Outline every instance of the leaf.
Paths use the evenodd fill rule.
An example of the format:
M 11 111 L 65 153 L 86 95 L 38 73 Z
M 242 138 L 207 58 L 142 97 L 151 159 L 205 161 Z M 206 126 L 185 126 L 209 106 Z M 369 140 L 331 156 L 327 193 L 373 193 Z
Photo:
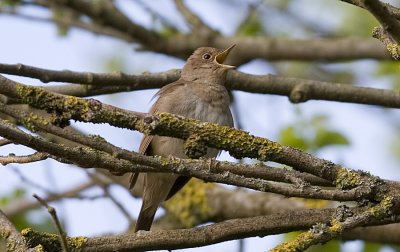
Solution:
M 305 138 L 296 132 L 293 126 L 289 126 L 289 127 L 283 129 L 280 133 L 279 138 L 279 142 L 284 145 L 290 146 L 304 150 L 308 150 L 309 144 Z
M 349 145 L 349 142 L 347 138 L 342 134 L 337 131 L 328 130 L 324 128 L 319 128 L 316 132 L 316 134 L 314 142 L 316 148 L 320 148 L 325 147 L 331 145 Z

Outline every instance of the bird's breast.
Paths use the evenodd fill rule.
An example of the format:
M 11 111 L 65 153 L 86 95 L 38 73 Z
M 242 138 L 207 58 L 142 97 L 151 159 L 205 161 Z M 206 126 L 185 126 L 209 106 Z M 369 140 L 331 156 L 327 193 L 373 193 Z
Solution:
M 204 88 L 204 92 L 196 92 L 193 98 L 193 108 L 189 113 L 188 117 L 203 121 L 215 123 L 222 125 L 229 125 L 230 116 L 229 103 L 230 98 L 226 90 L 223 86 L 217 87 L 212 86 Z
M 187 85 L 181 85 L 166 95 L 161 94 L 157 103 L 157 111 L 162 112 L 166 112 L 179 115 L 186 117 L 195 119 L 206 122 L 216 123 L 222 125 L 233 126 L 231 114 L 229 107 L 230 100 L 229 95 L 224 86 L 220 85 L 216 85 L 196 84 L 192 83 Z

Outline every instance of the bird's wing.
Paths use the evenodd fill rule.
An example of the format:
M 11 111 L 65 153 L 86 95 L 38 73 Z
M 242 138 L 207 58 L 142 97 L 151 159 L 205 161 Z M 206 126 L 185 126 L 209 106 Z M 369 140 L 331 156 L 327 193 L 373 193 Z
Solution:
M 153 136 L 151 136 L 145 135 L 142 140 L 139 149 L 139 153 L 143 155 L 146 155 L 148 151 L 150 144 L 153 138 Z M 130 180 L 129 187 L 130 190 L 133 189 L 134 185 L 135 185 L 138 178 L 139 174 L 137 171 L 136 173 L 132 173 Z
M 149 147 L 151 142 L 153 138 L 153 136 L 149 135 L 144 135 L 144 137 L 143 137 L 139 147 L 139 151 L 138 152 L 143 155 L 145 155 L 149 154 Z M 130 190 L 133 189 L 134 185 L 135 185 L 138 178 L 139 174 L 137 171 L 136 173 L 132 173 L 130 180 L 129 187 Z M 150 111 L 150 113 L 155 113 L 158 111 L 155 109 L 155 105 L 153 105 Z
M 179 80 L 162 87 L 152 98 L 153 99 L 158 96 L 159 97 L 162 95 L 166 95 L 168 93 L 172 92 L 178 87 L 185 84 L 183 82 Z M 140 144 L 139 151 L 140 154 L 145 155 L 151 155 L 150 144 L 153 138 L 153 136 L 151 136 L 145 135 L 142 140 Z M 139 174 L 140 173 L 132 173 L 130 180 L 129 186 L 129 190 L 133 188 L 138 178 Z M 148 113 L 153 114 L 154 114 L 161 111 L 158 110 L 158 103 L 160 102 L 160 98 L 153 105 Z

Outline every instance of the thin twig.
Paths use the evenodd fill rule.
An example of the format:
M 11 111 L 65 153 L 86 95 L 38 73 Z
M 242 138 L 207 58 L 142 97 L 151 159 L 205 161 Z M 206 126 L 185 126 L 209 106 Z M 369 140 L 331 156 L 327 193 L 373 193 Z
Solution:
M 54 193 L 47 196 L 44 200 L 46 202 L 51 202 L 61 200 L 65 198 L 76 198 L 81 199 L 84 197 L 79 196 L 81 192 L 91 187 L 98 185 L 92 181 L 90 181 L 81 184 L 71 189 L 55 194 Z M 41 204 L 37 201 L 28 200 L 24 199 L 25 200 L 17 200 L 12 202 L 3 208 L 4 211 L 7 215 L 12 217 L 25 212 L 29 210 L 38 208 Z
M 361 104 L 375 105 L 396 108 L 400 108 L 400 93 L 397 91 L 374 88 L 363 87 L 340 83 L 334 83 L 321 81 L 271 75 L 253 75 L 244 73 L 237 71 L 230 71 L 227 76 L 227 87 L 232 90 L 238 90 L 252 93 L 271 94 L 286 96 L 294 103 L 300 103 L 312 100 L 322 100 Z M 160 73 L 144 73 L 140 75 L 132 75 L 121 73 L 113 73 L 99 74 L 87 72 L 59 71 L 44 69 L 21 64 L 0 64 L 0 72 L 15 75 L 35 78 L 45 82 L 64 82 L 84 84 L 90 84 L 90 87 L 78 88 L 83 90 L 72 90 L 75 95 L 91 96 L 100 94 L 139 90 L 155 88 L 159 88 L 178 79 L 180 74 L 179 70 L 171 70 Z M 75 88 L 64 88 L 60 87 L 50 87 L 46 89 L 59 93 L 68 92 Z M 0 76 L 0 87 L 6 78 Z
M 10 166 L 11 170 L 16 174 L 24 185 L 28 185 L 32 187 L 45 192 L 50 195 L 53 195 L 53 193 L 47 188 L 33 181 L 22 173 L 17 167 L 13 166 Z
M 91 180 L 95 182 L 103 191 L 105 197 L 111 200 L 126 218 L 129 222 L 130 223 L 134 222 L 128 210 L 126 210 L 124 206 L 112 195 L 110 191 L 110 187 L 112 184 L 105 182 L 103 176 L 105 175 L 95 173 L 91 173 L 87 172 L 88 176 L 90 176 Z
M 184 4 L 182 0 L 175 0 L 175 4 L 178 9 L 188 23 L 192 26 L 192 30 L 191 32 L 195 35 L 206 36 L 206 37 L 210 36 L 218 34 L 217 33 L 217 32 L 203 22 L 198 15 L 197 15 L 193 12 Z
M 33 194 L 33 197 L 37 199 L 44 207 L 46 207 L 48 211 L 51 216 L 54 223 L 57 229 L 59 234 L 59 238 L 62 248 L 63 251 L 65 252 L 69 252 L 66 235 L 58 218 L 57 215 L 55 208 L 52 207 L 47 204 L 45 200 L 42 199 L 42 198 L 35 194 Z
M 44 160 L 48 158 L 49 156 L 48 154 L 40 152 L 35 152 L 34 154 L 22 156 L 9 155 L 7 156 L 0 156 L 0 164 L 2 165 L 6 165 L 12 163 L 17 163 L 21 164 L 26 163 L 30 163 Z

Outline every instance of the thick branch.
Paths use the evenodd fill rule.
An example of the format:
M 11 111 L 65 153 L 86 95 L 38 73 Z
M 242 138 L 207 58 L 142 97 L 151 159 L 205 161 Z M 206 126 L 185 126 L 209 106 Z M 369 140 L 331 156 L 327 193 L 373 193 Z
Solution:
M 369 39 L 358 38 L 306 40 L 258 37 L 223 37 L 219 35 L 197 37 L 193 39 L 192 34 L 185 35 L 181 34 L 175 34 L 171 36 L 163 37 L 160 33 L 147 29 L 136 24 L 130 20 L 111 4 L 108 1 L 88 2 L 76 0 L 59 0 L 55 1 L 41 0 L 34 1 L 48 7 L 52 6 L 55 3 L 59 5 L 73 9 L 77 12 L 87 16 L 94 22 L 105 29 L 112 29 L 122 33 L 118 37 L 124 39 L 128 42 L 134 41 L 138 41 L 144 49 L 152 51 L 165 53 L 183 58 L 185 58 L 197 48 L 206 45 L 222 48 L 226 48 L 233 43 L 237 44 L 240 48 L 241 53 L 238 51 L 230 56 L 231 62 L 238 65 L 245 63 L 253 59 L 260 58 L 271 60 L 344 60 L 372 58 L 377 59 L 391 59 L 389 54 L 381 44 L 375 40 Z M 94 31 L 89 26 L 87 30 Z
M 237 90 L 255 93 L 273 94 L 287 96 L 292 102 L 297 103 L 305 102 L 309 100 L 324 100 L 373 105 L 378 105 L 387 107 L 400 108 L 400 93 L 396 91 L 372 88 L 359 87 L 346 84 L 324 82 L 320 81 L 286 77 L 271 75 L 258 76 L 231 70 L 228 74 L 227 87 L 233 90 Z M 90 86 L 82 86 L 78 87 L 64 86 L 48 87 L 47 89 L 60 93 L 77 96 L 90 96 L 99 94 L 138 90 L 155 88 L 159 88 L 178 79 L 180 71 L 176 70 L 172 70 L 161 73 L 147 73 L 140 75 L 129 75 L 121 73 L 100 74 L 85 72 L 59 71 L 50 70 L 19 64 L 14 65 L 0 64 L 0 72 L 15 75 L 36 78 L 44 82 L 65 82 L 85 84 L 90 84 Z
M 203 145 L 229 151 L 231 155 L 240 158 L 245 157 L 256 158 L 262 161 L 273 161 L 291 166 L 300 171 L 310 173 L 324 179 L 332 181 L 344 188 L 352 188 L 361 185 L 359 193 L 363 195 L 374 190 L 377 180 L 367 175 L 359 174 L 325 160 L 314 157 L 297 149 L 280 145 L 267 139 L 253 136 L 246 132 L 209 123 L 200 123 L 195 120 L 163 113 L 156 115 L 147 115 L 142 113 L 132 112 L 101 103 L 93 99 L 87 100 L 75 97 L 70 97 L 48 92 L 42 89 L 15 83 L 1 76 L 1 87 L 0 92 L 11 97 L 21 99 L 25 103 L 37 108 L 55 112 L 58 121 L 64 124 L 70 119 L 87 122 L 100 123 L 107 123 L 111 125 L 141 131 L 142 133 L 176 137 L 186 140 L 186 152 L 189 156 L 193 153 L 198 153 Z M 192 139 L 201 139 L 195 141 Z
M 90 238 L 80 237 L 68 239 L 69 243 L 68 245 L 74 248 L 78 245 L 81 250 L 87 252 L 93 251 L 100 252 L 113 251 L 152 250 L 166 249 L 169 250 L 203 246 L 236 239 L 258 236 L 263 236 L 301 230 L 312 227 L 316 223 L 329 223 L 331 216 L 338 210 L 334 209 L 315 209 L 311 210 L 297 210 L 288 212 L 256 217 L 230 220 L 215 224 L 188 229 L 162 231 L 142 232 L 126 235 Z M 34 232 L 33 230 L 23 230 L 24 236 L 29 240 L 31 245 L 42 243 L 48 249 L 57 247 L 57 238 L 47 234 Z M 363 209 L 356 208 L 351 210 L 356 214 Z M 383 223 L 390 223 L 389 219 L 381 221 Z
M 298 186 L 274 184 L 263 180 L 244 177 L 233 173 L 225 173 L 221 174 L 212 172 L 214 165 L 210 164 L 204 163 L 202 167 L 197 166 L 198 161 L 192 160 L 185 160 L 158 158 L 149 157 L 136 154 L 131 156 L 130 160 L 119 159 L 106 153 L 89 148 L 85 148 L 79 147 L 73 148 L 62 146 L 58 144 L 47 142 L 44 140 L 27 134 L 11 125 L 0 120 L 0 135 L 4 135 L 16 142 L 46 153 L 64 158 L 84 168 L 104 168 L 115 173 L 140 172 L 172 172 L 191 177 L 195 177 L 212 182 L 217 182 L 250 188 L 255 190 L 272 192 L 290 196 L 328 199 L 332 200 L 336 199 L 341 201 L 352 200 L 365 196 L 369 191 L 356 189 L 347 191 L 335 190 L 320 190 L 322 189 L 306 186 L 298 189 Z
M 88 2 L 84 1 L 76 0 L 58 0 L 54 1 L 42 0 L 35 0 L 40 4 L 51 7 L 55 4 L 60 6 L 64 6 L 74 10 L 87 16 L 97 23 L 102 25 L 105 27 L 111 27 L 119 31 L 128 35 L 133 39 L 141 43 L 146 44 L 153 44 L 161 40 L 159 35 L 152 31 L 148 30 L 141 26 L 134 23 L 115 7 L 113 3 L 109 1 Z
M 15 227 L 3 212 L 0 209 L 0 237 L 4 238 L 6 240 L 7 246 L 7 251 L 23 252 L 32 251 L 34 251 L 28 248 L 25 238 L 21 235 Z
M 16 119 L 32 129 L 52 134 L 61 138 L 69 140 L 76 145 L 71 145 L 71 147 L 75 147 L 81 145 L 90 147 L 97 150 L 106 152 L 111 155 L 119 157 L 129 161 L 132 160 L 137 159 L 137 154 L 117 147 L 109 143 L 98 137 L 89 137 L 67 128 L 63 129 L 48 123 L 46 119 L 42 118 L 38 115 L 28 114 L 20 110 L 16 110 L 11 107 L 0 104 L 0 112 L 16 118 Z M 211 160 L 207 161 L 201 160 L 198 161 L 192 160 L 192 162 L 197 162 L 195 165 L 204 169 L 208 168 L 210 170 L 212 167 L 212 171 L 216 173 L 232 173 L 249 178 L 255 178 L 280 182 L 292 183 L 294 177 L 303 182 L 305 187 L 307 183 L 314 185 L 323 186 L 331 186 L 334 184 L 328 181 L 306 173 L 302 173 L 294 170 L 282 169 L 267 166 L 260 162 L 261 163 L 250 165 L 217 161 Z
M 325 243 L 341 235 L 344 231 L 353 229 L 353 228 L 361 226 L 374 221 L 385 218 L 391 215 L 390 210 L 393 206 L 392 197 L 387 197 L 378 204 L 359 213 L 355 214 L 351 212 L 350 216 L 347 209 L 342 213 L 336 213 L 332 218 L 329 225 L 321 224 L 319 223 L 307 232 L 301 234 L 293 241 L 283 243 L 279 245 L 271 251 L 276 252 L 282 252 L 280 251 L 291 252 L 304 251 L 311 246 L 316 244 Z

